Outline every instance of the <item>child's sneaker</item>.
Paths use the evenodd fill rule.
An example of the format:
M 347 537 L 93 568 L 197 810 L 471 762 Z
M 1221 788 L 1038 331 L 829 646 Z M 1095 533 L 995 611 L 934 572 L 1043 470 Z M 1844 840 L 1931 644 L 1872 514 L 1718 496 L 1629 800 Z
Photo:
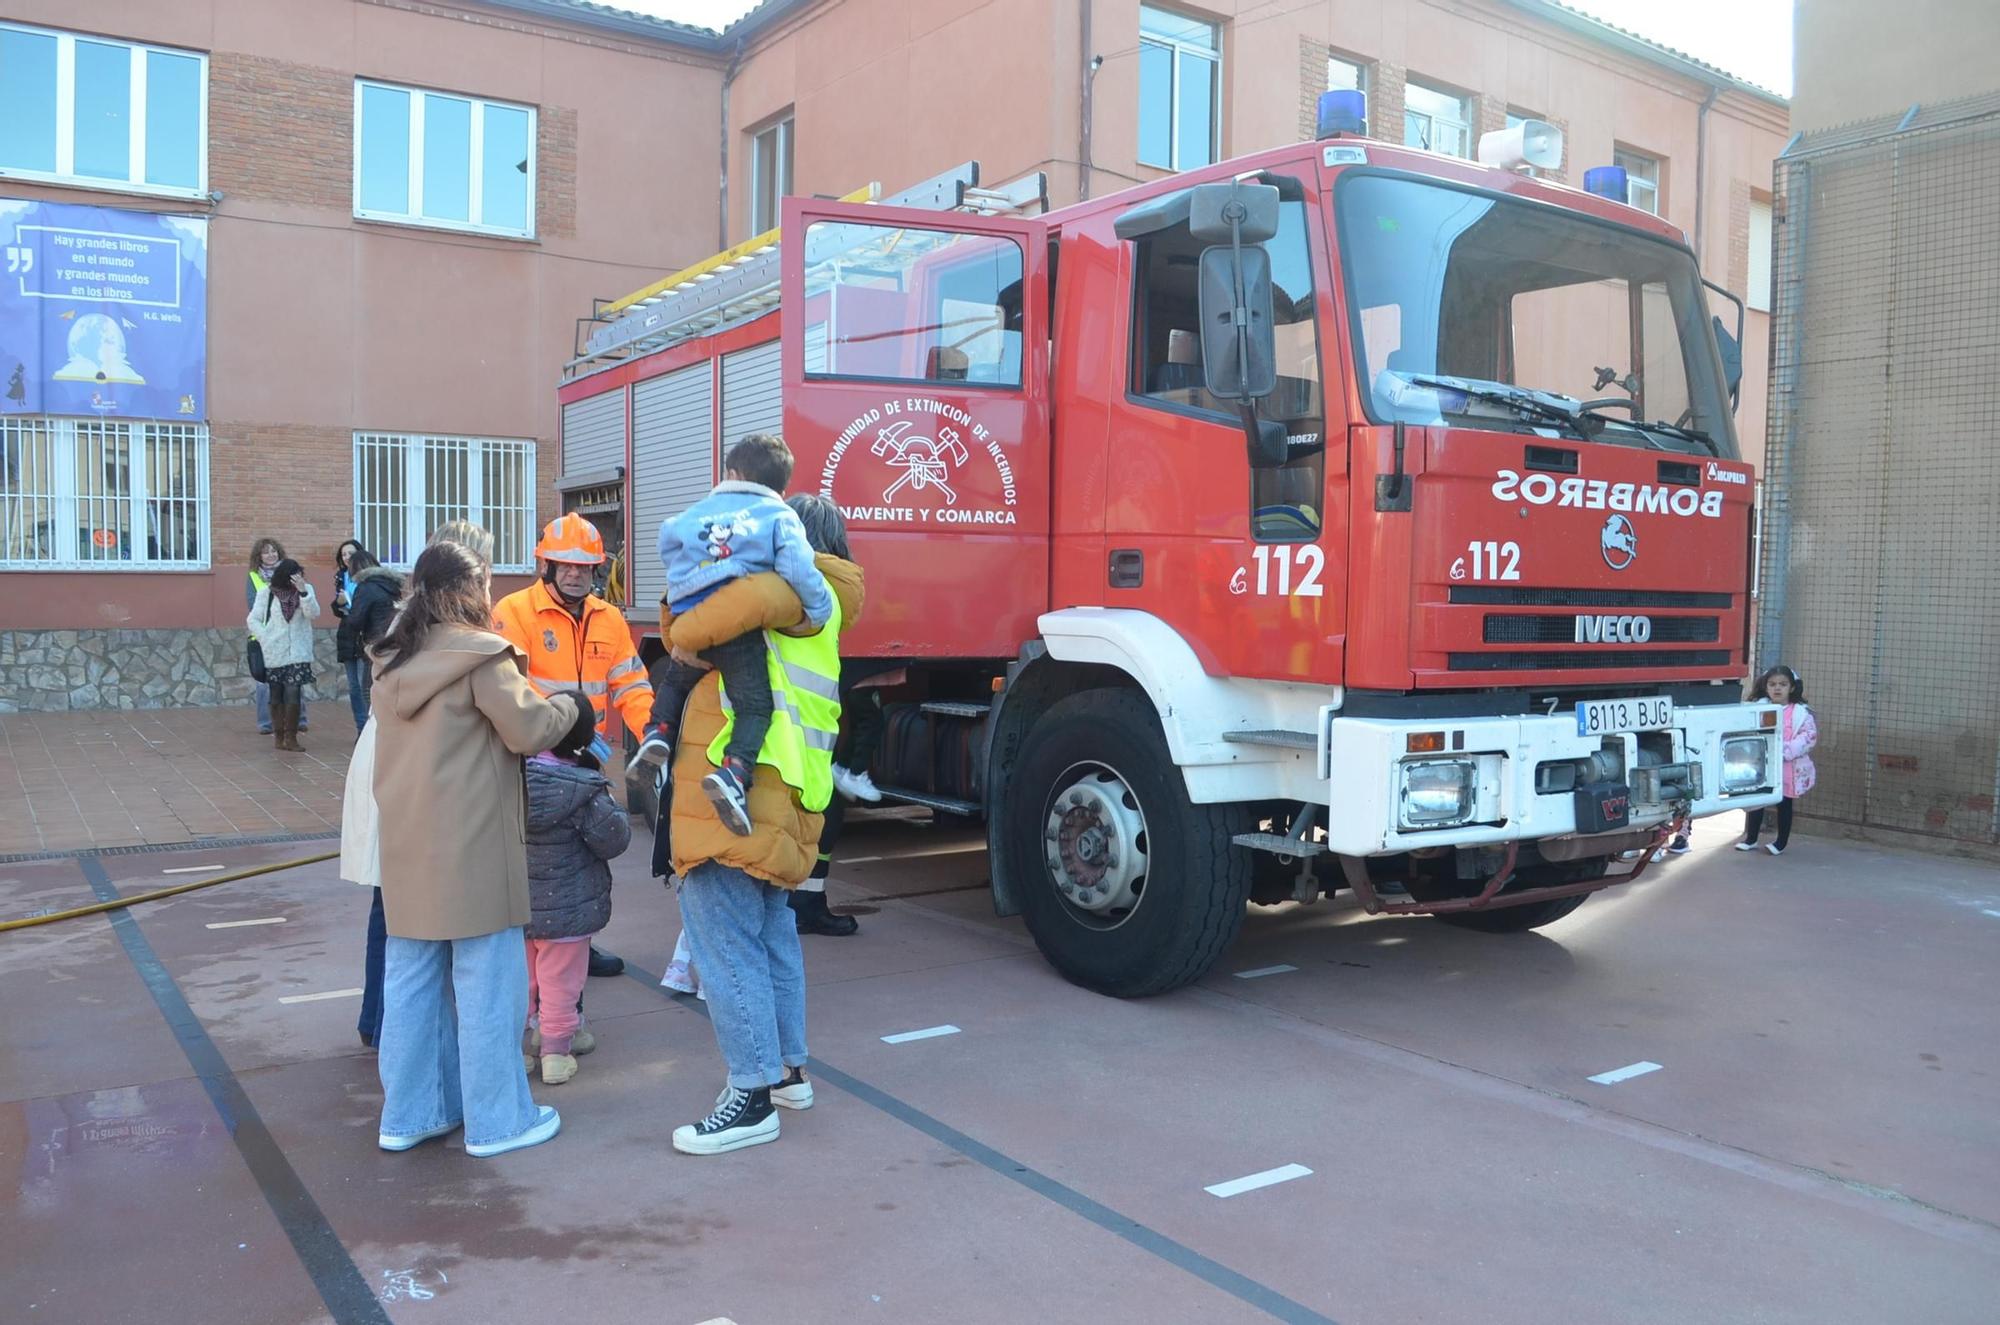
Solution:
M 665 724 L 654 724 L 648 728 L 634 756 L 636 763 L 655 768 L 665 765 L 671 756 L 673 745 L 673 729 Z
M 748 836 L 753 831 L 747 804 L 747 795 L 752 771 L 738 760 L 725 757 L 723 765 L 702 780 L 702 789 L 724 826 L 738 836 Z
M 677 1128 L 672 1135 L 672 1146 L 680 1152 L 699 1155 L 722 1153 L 777 1140 L 779 1135 L 779 1119 L 773 1106 L 769 1087 L 751 1091 L 729 1087 L 710 1116 L 697 1123 Z
M 669 964 L 661 980 L 662 986 L 679 993 L 693 994 L 698 991 L 693 971 L 687 962 L 675 961 Z
M 545 1054 L 541 1059 L 540 1067 L 541 1079 L 545 1085 L 556 1085 L 563 1084 L 574 1078 L 578 1070 L 577 1058 L 572 1054 Z
M 1741 841 L 1734 845 L 1734 850 L 1741 852 L 1748 852 L 1757 850 L 1759 845 L 1755 840 L 1749 840 L 1747 841 Z
M 839 764 L 834 764 L 832 770 L 833 781 L 838 791 L 849 799 L 872 803 L 881 802 L 882 794 L 866 770 L 851 770 Z
M 1671 855 L 1684 855 L 1689 853 L 1691 849 L 1688 835 L 1683 833 L 1676 836 L 1669 845 L 1667 849 Z

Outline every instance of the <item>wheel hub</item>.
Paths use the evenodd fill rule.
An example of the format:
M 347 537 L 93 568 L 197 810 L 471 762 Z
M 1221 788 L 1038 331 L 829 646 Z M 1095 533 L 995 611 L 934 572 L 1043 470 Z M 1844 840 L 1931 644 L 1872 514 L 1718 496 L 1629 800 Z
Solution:
M 1061 785 L 1051 801 L 1044 832 L 1045 861 L 1057 890 L 1070 905 L 1093 916 L 1121 920 L 1138 905 L 1147 873 L 1146 823 L 1136 797 L 1114 771 L 1090 766 Z

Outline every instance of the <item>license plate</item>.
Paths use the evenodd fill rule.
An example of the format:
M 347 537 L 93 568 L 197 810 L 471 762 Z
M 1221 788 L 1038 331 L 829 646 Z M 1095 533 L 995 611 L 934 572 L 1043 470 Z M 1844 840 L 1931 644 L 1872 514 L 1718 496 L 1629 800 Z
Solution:
M 1661 730 L 1671 727 L 1673 722 L 1673 702 L 1664 696 L 1579 702 L 1576 706 L 1577 731 L 1581 737 L 1616 733 Z

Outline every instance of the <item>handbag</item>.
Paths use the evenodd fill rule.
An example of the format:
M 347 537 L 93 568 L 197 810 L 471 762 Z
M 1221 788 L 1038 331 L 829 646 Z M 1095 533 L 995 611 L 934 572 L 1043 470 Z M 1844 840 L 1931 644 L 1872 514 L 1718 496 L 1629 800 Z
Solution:
M 252 680 L 258 684 L 265 684 L 268 680 L 268 671 L 261 642 L 253 637 L 249 643 L 247 651 L 247 670 Z M 270 601 L 267 596 L 266 621 L 270 616 Z

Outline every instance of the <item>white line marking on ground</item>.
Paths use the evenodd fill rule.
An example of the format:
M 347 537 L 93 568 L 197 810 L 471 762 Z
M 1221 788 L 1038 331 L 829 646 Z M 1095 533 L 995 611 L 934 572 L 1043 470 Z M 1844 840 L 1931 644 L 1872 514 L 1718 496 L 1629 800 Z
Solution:
M 866 863 L 873 863 L 882 861 L 884 857 L 878 855 L 861 857 L 845 858 L 839 863 L 847 865 Z
M 1641 1061 L 1627 1066 L 1588 1077 L 1592 1083 L 1604 1085 L 1615 1084 L 1639 1076 L 1662 1070 L 1662 1065 L 1648 1061 Z
M 308 994 L 279 997 L 280 1004 L 294 1004 L 317 1001 L 321 1001 L 361 995 L 364 991 L 359 987 Z
M 1251 1191 L 1311 1175 L 1313 1171 L 1303 1165 L 1292 1163 L 1273 1169 L 1209 1186 L 1203 1189 L 1208 1193 L 1219 1198 L 1229 1198 Z
M 174 875 L 207 872 L 219 871 L 225 868 L 221 863 L 204 865 L 169 868 L 161 870 L 162 875 Z
M 1982 908 L 1982 913 L 1990 917 L 2000 918 L 2000 910 L 1988 908 Z
M 207 923 L 205 927 L 211 930 L 268 925 L 286 923 L 286 918 L 282 916 Z
M 1295 971 L 1299 968 L 1289 964 L 1278 964 L 1271 966 L 1253 969 L 1234 973 L 1237 979 L 1255 979 Z
M 954 1025 L 942 1025 L 924 1029 L 879 1037 L 885 1044 L 897 1044 L 961 1033 L 959 1028 Z

